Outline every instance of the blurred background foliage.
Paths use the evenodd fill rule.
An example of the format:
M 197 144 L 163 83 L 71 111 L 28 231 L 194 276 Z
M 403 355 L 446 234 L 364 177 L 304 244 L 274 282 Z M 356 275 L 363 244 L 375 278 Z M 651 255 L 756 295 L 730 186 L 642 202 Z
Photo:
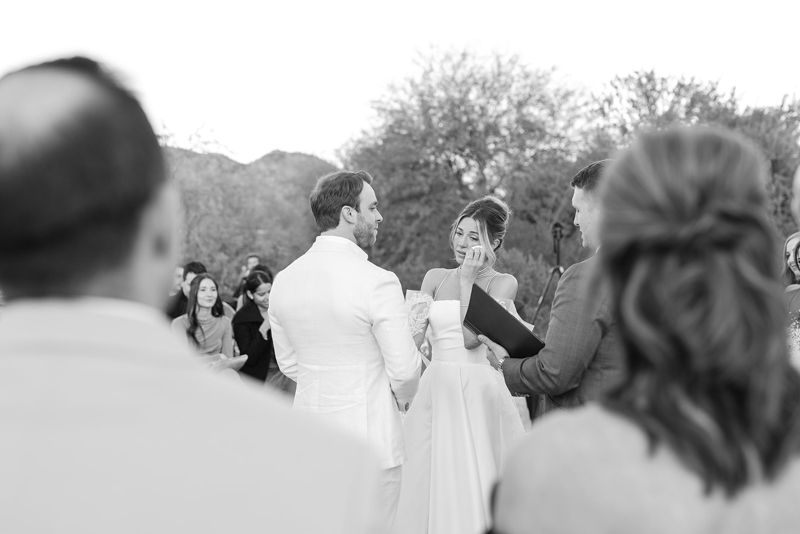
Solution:
M 203 261 L 229 294 L 236 286 L 246 254 L 256 252 L 277 272 L 307 250 L 318 233 L 308 206 L 308 195 L 319 176 L 338 168 L 368 171 L 373 176 L 383 218 L 378 242 L 370 253 L 372 262 L 397 273 L 405 289 L 418 288 L 428 268 L 455 265 L 448 243 L 449 227 L 467 202 L 487 194 L 494 194 L 507 201 L 515 212 L 498 268 L 515 275 L 519 282 L 518 306 L 523 317 L 531 319 L 552 266 L 556 264 L 551 227 L 557 221 L 564 225 L 560 263 L 565 267 L 589 257 L 572 223 L 570 179 L 579 169 L 596 160 L 612 157 L 641 131 L 679 123 L 719 125 L 739 131 L 759 145 L 767 157 L 772 217 L 779 232 L 785 236 L 796 230 L 789 208 L 792 175 L 800 162 L 800 102 L 786 98 L 778 107 L 743 107 L 734 92 L 724 92 L 713 82 L 659 76 L 653 71 L 639 71 L 610 81 L 598 94 L 587 94 L 559 83 L 555 71 L 530 68 L 516 57 L 498 54 L 487 58 L 467 51 L 420 55 L 418 73 L 387 89 L 385 96 L 373 103 L 375 122 L 339 150 L 339 166 L 310 155 L 275 151 L 247 166 L 216 153 L 214 142 L 199 141 L 188 150 L 175 147 L 168 135 L 163 138 L 175 182 L 180 192 L 185 210 L 182 231 L 184 259 Z M 537 332 L 545 334 L 553 285 L 537 321 Z

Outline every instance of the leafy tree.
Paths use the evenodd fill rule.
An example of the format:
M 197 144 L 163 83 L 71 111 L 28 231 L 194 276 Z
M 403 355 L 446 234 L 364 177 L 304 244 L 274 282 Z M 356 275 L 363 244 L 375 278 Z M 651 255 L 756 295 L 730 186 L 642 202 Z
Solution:
M 607 90 L 596 98 L 596 126 L 607 133 L 620 147 L 628 145 L 642 129 L 660 128 L 675 124 L 715 124 L 729 127 L 737 117 L 738 105 L 734 92 L 726 94 L 721 91 L 716 83 L 699 82 L 692 78 L 674 78 L 657 76 L 654 71 L 637 71 L 628 76 L 618 77 L 611 81 Z
M 537 260 L 540 249 L 550 250 L 549 225 L 562 213 L 565 193 L 563 180 L 553 179 L 574 161 L 574 126 L 578 109 L 575 95 L 553 83 L 551 71 L 532 70 L 515 57 L 496 55 L 486 59 L 466 52 L 423 56 L 420 73 L 391 88 L 387 96 L 375 104 L 379 124 L 344 149 L 343 159 L 348 167 L 367 170 L 376 177 L 375 185 L 385 220 L 372 255 L 373 261 L 397 272 L 405 287 L 418 288 L 426 270 L 436 266 L 454 266 L 448 242 L 449 226 L 467 202 L 489 193 L 507 200 L 520 214 L 507 238 L 507 269 L 546 269 L 542 260 Z M 539 246 L 541 232 L 548 246 Z
M 729 93 L 722 92 L 716 83 L 699 82 L 694 79 L 661 77 L 650 71 L 639 71 L 628 76 L 615 78 L 604 93 L 595 98 L 595 132 L 603 132 L 607 136 L 604 142 L 606 150 L 615 144 L 619 148 L 626 146 L 643 130 L 665 127 L 676 124 L 700 124 L 720 126 L 740 132 L 760 147 L 767 158 L 770 181 L 768 185 L 772 214 L 776 226 L 782 234 L 787 235 L 795 231 L 797 225 L 792 219 L 789 207 L 792 176 L 800 161 L 800 102 L 786 99 L 778 106 L 741 108 L 733 90 Z

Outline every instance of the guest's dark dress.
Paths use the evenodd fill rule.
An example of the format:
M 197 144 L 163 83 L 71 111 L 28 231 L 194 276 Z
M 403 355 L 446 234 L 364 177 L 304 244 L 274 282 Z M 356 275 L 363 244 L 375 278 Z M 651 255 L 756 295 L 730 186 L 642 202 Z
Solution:
M 265 381 L 269 371 L 271 361 L 275 363 L 275 358 L 271 333 L 269 331 L 269 339 L 264 339 L 259 330 L 264 320 L 256 304 L 250 300 L 235 315 L 232 321 L 234 338 L 239 348 L 240 354 L 246 354 L 249 358 L 239 372 L 261 381 Z

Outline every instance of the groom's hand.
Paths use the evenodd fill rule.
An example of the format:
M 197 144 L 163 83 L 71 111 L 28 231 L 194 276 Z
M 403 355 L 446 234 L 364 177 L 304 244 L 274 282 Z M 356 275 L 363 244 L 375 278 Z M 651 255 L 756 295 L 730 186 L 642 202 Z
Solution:
M 495 369 L 499 369 L 501 361 L 509 357 L 508 351 L 501 346 L 487 338 L 486 336 L 481 335 L 477 337 L 480 342 L 487 346 L 488 349 L 486 355 L 491 366 Z

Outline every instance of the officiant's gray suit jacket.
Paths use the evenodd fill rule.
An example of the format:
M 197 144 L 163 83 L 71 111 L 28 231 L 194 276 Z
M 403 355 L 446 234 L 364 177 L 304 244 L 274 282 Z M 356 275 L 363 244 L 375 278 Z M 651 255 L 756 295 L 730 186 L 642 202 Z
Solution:
M 509 359 L 504 362 L 503 371 L 506 383 L 512 392 L 533 395 L 542 395 L 536 415 L 558 408 L 573 408 L 596 399 L 621 377 L 623 364 L 620 342 L 612 311 L 611 298 L 606 285 L 600 285 L 593 273 L 597 261 L 596 256 L 568 268 L 560 280 L 554 297 L 544 349 L 537 355 L 523 359 Z

